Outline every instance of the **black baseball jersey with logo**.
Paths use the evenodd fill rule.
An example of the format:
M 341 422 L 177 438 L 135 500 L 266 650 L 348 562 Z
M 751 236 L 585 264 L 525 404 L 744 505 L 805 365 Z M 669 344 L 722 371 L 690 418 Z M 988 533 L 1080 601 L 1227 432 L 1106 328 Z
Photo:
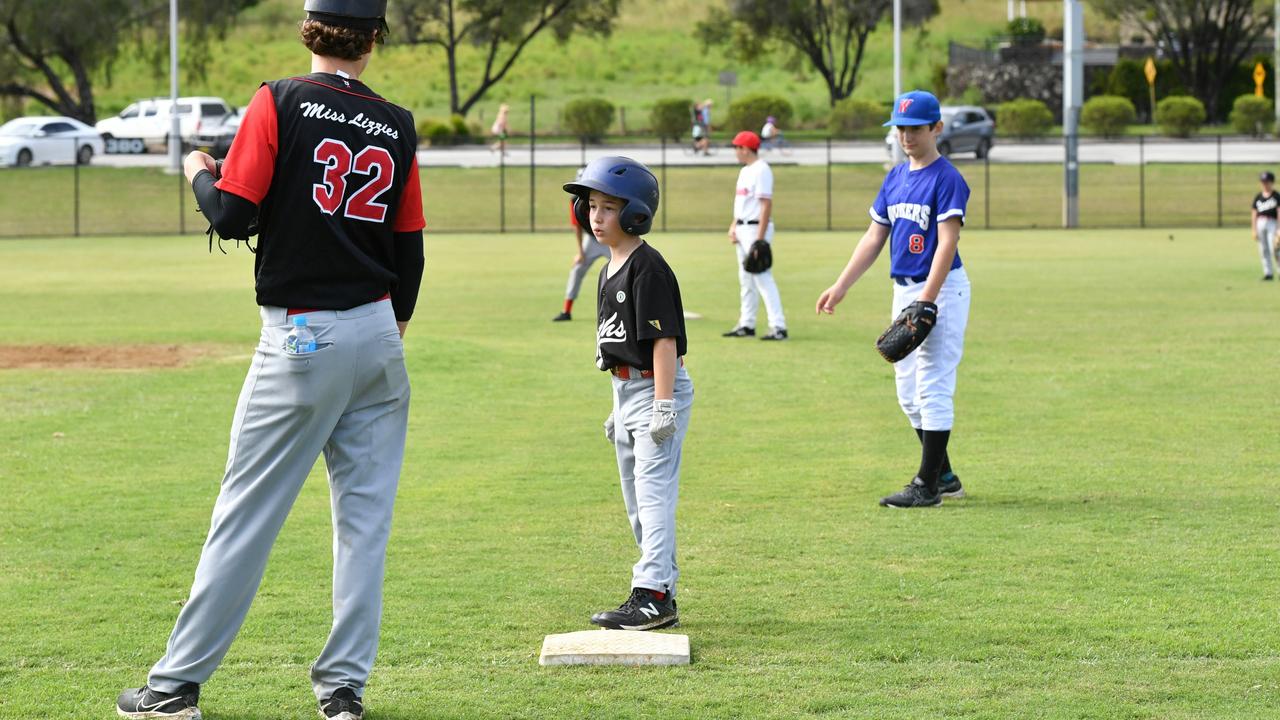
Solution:
M 610 278 L 607 264 L 600 272 L 598 286 L 597 366 L 603 370 L 625 365 L 645 370 L 653 370 L 653 340 L 672 336 L 677 339 L 677 356 L 684 356 L 688 350 L 682 303 L 678 283 L 673 271 L 659 252 L 642 241 L 615 274 Z
M 1276 219 L 1278 215 L 1278 206 L 1280 206 L 1280 194 L 1273 192 L 1271 195 L 1265 196 L 1260 193 L 1256 196 L 1253 202 L 1253 207 L 1257 212 L 1259 216 L 1264 216 Z
M 411 113 L 383 99 L 358 80 L 325 72 L 264 83 L 249 106 L 216 186 L 258 204 L 259 244 L 254 266 L 258 304 L 311 309 L 345 309 L 383 298 L 397 279 L 394 250 L 395 232 L 414 232 L 424 227 L 416 154 L 417 136 Z

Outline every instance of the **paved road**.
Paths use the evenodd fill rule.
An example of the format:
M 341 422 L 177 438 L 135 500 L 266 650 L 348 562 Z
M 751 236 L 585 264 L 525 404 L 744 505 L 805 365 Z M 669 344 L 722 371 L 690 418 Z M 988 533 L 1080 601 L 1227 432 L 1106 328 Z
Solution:
M 1215 163 L 1221 154 L 1222 162 L 1231 164 L 1280 165 L 1280 142 L 1269 140 L 1239 140 L 1223 139 L 1220 150 L 1215 140 L 1195 141 L 1149 140 L 1141 148 L 1137 142 L 1082 142 L 1078 158 L 1085 163 L 1137 164 L 1142 156 L 1145 162 L 1180 163 Z M 583 161 L 607 154 L 623 154 L 650 165 L 659 165 L 664 157 L 661 148 L 653 145 L 621 145 L 588 147 L 584 152 L 578 145 L 560 145 L 537 146 L 532 150 L 537 165 L 552 167 L 577 166 Z M 499 166 L 499 156 L 484 146 L 419 150 L 419 165 L 426 167 L 460 167 L 491 168 Z M 1030 143 L 1002 142 L 992 149 L 990 160 L 994 163 L 1062 163 L 1064 154 L 1061 143 Z M 837 163 L 886 163 L 888 155 L 883 145 L 870 142 L 832 144 L 830 160 Z M 826 144 L 797 146 L 788 154 L 766 151 L 763 156 L 774 164 L 824 165 L 828 160 Z M 719 148 L 712 157 L 690 155 L 680 147 L 668 146 L 665 155 L 667 165 L 735 165 L 736 161 L 731 148 Z M 165 155 L 117 155 L 95 158 L 94 164 L 123 167 L 163 167 L 168 160 Z M 530 161 L 530 147 L 512 145 L 505 159 L 508 166 L 527 167 Z

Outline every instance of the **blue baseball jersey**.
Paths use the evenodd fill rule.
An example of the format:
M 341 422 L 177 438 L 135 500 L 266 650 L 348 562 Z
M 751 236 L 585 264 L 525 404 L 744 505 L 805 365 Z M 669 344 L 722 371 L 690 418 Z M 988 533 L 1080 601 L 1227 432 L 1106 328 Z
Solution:
M 910 170 L 910 163 L 903 163 L 890 170 L 869 212 L 873 221 L 891 228 L 889 240 L 891 260 L 890 275 L 901 277 L 923 277 L 928 275 L 938 244 L 937 226 L 941 222 L 957 216 L 963 224 L 970 191 L 960 172 L 944 157 L 940 157 L 929 165 L 918 170 Z M 958 250 L 950 269 L 961 268 L 962 262 Z

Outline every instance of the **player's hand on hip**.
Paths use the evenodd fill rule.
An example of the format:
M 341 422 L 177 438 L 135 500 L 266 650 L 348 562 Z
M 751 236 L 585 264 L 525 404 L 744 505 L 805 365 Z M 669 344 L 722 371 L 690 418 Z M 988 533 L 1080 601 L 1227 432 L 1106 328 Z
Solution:
M 604 422 L 603 425 L 605 437 L 608 442 L 612 444 L 615 443 L 615 416 L 613 412 L 611 412 Z
M 397 321 L 396 323 L 401 340 L 403 339 L 408 325 L 408 321 Z
M 818 299 L 816 305 L 816 314 L 833 314 L 835 308 L 844 298 L 848 290 L 833 285 L 822 293 Z
M 649 428 L 651 438 L 655 444 L 660 445 L 673 437 L 676 431 L 676 424 L 677 414 L 673 399 L 655 399 L 653 403 Z

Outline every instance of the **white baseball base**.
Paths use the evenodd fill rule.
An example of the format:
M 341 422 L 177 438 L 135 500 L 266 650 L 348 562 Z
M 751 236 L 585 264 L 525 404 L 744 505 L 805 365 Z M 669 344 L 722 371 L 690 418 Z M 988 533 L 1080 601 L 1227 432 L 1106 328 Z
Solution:
M 702 319 L 703 315 L 699 313 L 687 310 L 684 310 L 684 318 L 688 320 L 693 320 Z
M 545 637 L 539 660 L 539 665 L 687 665 L 691 661 L 688 635 L 656 632 L 617 630 L 587 630 L 561 634 L 552 634 Z

